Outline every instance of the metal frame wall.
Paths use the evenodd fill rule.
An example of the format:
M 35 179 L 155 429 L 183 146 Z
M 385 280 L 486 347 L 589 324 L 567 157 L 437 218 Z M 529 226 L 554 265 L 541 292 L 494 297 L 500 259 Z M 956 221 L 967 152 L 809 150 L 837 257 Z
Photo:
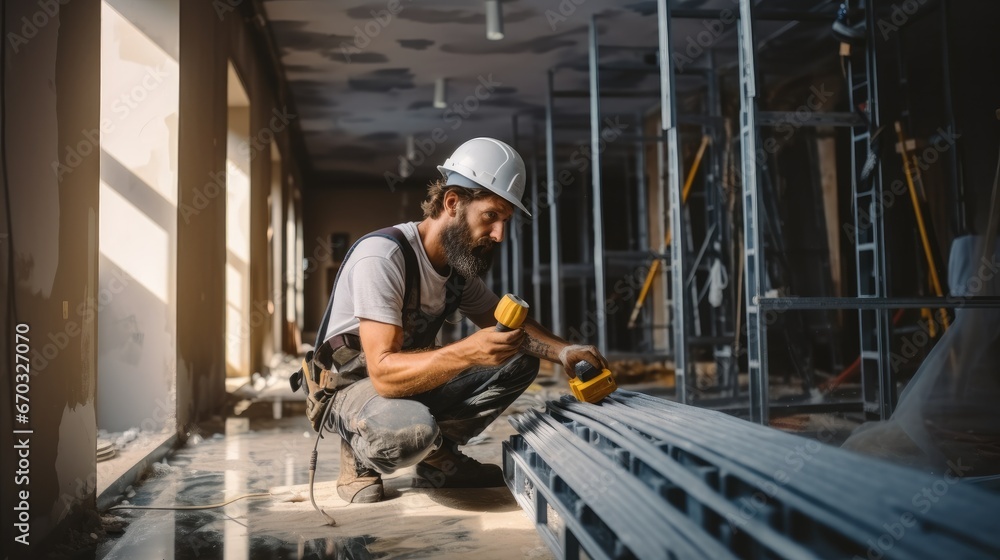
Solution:
M 743 165 L 746 296 L 748 366 L 750 381 L 750 416 L 752 421 L 766 424 L 769 419 L 769 380 L 767 362 L 767 322 L 764 315 L 777 309 L 788 311 L 799 309 L 793 301 L 780 308 L 775 304 L 776 298 L 766 298 L 767 282 L 762 226 L 765 222 L 761 211 L 760 168 L 757 164 L 759 115 L 757 100 L 756 42 L 754 32 L 754 8 L 751 0 L 741 0 L 739 33 L 741 77 L 740 133 Z M 855 200 L 857 283 L 859 296 L 882 299 L 887 297 L 887 287 L 882 212 L 873 211 L 881 196 L 881 166 L 876 157 L 868 188 L 861 184 L 861 171 L 871 152 L 871 131 L 878 128 L 877 79 L 874 48 L 864 48 L 860 58 L 864 61 L 859 69 L 852 60 L 850 72 L 851 106 L 858 107 L 866 100 L 868 122 L 858 122 L 854 115 L 833 113 L 814 116 L 810 124 L 853 125 L 852 184 Z M 895 401 L 889 361 L 889 318 L 887 309 L 861 309 L 860 327 L 863 409 L 871 417 L 882 420 L 890 415 Z M 874 5 L 868 1 L 867 6 L 869 45 L 873 45 Z M 872 214 L 872 224 L 866 228 L 860 227 L 862 213 Z M 764 125 L 780 120 L 780 115 L 768 112 Z M 845 403 L 849 410 L 855 403 Z
M 769 298 L 764 236 L 766 195 L 761 182 L 762 166 L 758 164 L 759 129 L 782 122 L 785 113 L 759 110 L 755 20 L 829 21 L 829 13 L 780 11 L 756 13 L 752 0 L 740 0 L 738 25 L 740 96 L 739 126 L 742 178 L 747 348 L 750 379 L 750 419 L 766 424 L 769 416 L 767 342 L 768 313 L 830 307 L 859 310 L 863 401 L 820 404 L 819 409 L 863 410 L 871 419 L 889 417 L 895 402 L 893 379 L 888 365 L 890 334 L 888 310 L 904 301 L 888 298 L 882 215 L 874 210 L 882 192 L 881 167 L 873 152 L 871 132 L 880 125 L 876 59 L 873 43 L 875 14 L 874 2 L 865 3 L 870 41 L 852 57 L 850 67 L 851 105 L 864 108 L 863 114 L 830 112 L 811 115 L 803 125 L 851 127 L 856 240 L 858 298 Z M 636 158 L 639 195 L 649 191 L 644 181 L 644 150 L 646 142 L 656 142 L 667 172 L 659 204 L 669 195 L 670 208 L 659 208 L 664 227 L 668 211 L 672 240 L 670 256 L 669 300 L 658 302 L 672 319 L 671 347 L 675 364 L 678 401 L 691 401 L 689 346 L 703 342 L 714 347 L 718 363 L 734 363 L 736 359 L 718 339 L 726 335 L 726 317 L 712 316 L 711 337 L 691 337 L 701 294 L 695 289 L 692 297 L 685 297 L 711 237 L 700 247 L 696 264 L 689 261 L 693 237 L 682 201 L 683 164 L 680 148 L 681 138 L 678 119 L 670 27 L 673 17 L 718 17 L 721 12 L 710 10 L 671 10 L 667 0 L 657 0 L 660 73 L 661 133 L 657 136 L 627 135 L 638 151 Z M 566 336 L 562 281 L 568 273 L 592 272 L 596 297 L 594 317 L 598 349 L 607 354 L 608 344 L 605 278 L 608 253 L 605 249 L 602 195 L 600 56 L 596 16 L 589 21 L 589 134 L 592 157 L 589 180 L 593 245 L 592 264 L 562 263 L 560 240 L 553 106 L 555 97 L 584 97 L 583 92 L 554 92 L 552 70 L 547 75 L 548 92 L 545 115 L 546 189 L 549 217 L 550 261 L 548 279 L 551 296 L 551 316 L 547 318 L 558 334 Z M 709 60 L 707 114 L 693 119 L 710 131 L 720 105 L 715 61 Z M 532 223 L 535 299 L 541 295 L 542 266 L 539 257 L 539 224 Z M 706 199 L 706 219 L 722 224 L 725 214 L 719 202 Z M 738 392 L 733 374 L 720 383 L 722 391 Z M 719 163 L 714 161 L 707 180 L 720 180 Z M 639 215 L 640 231 L 648 232 L 648 215 Z M 871 226 L 862 227 L 862 215 L 871 215 Z M 657 257 L 665 258 L 667 247 L 661 243 Z M 542 196 L 535 183 L 532 195 L 536 201 Z M 644 92 L 626 92 L 628 97 L 642 98 Z M 523 255 L 519 248 L 512 250 L 516 261 Z M 648 249 L 648 240 L 642 239 L 639 249 Z M 857 305 L 862 298 L 871 305 Z M 628 251 L 639 255 L 649 251 Z M 616 250 L 610 258 L 621 257 Z
M 595 288 L 597 334 L 598 340 L 597 346 L 602 355 L 608 352 L 607 336 L 607 323 L 606 306 L 602 300 L 607 292 L 605 288 L 604 231 L 602 195 L 601 157 L 600 98 L 598 57 L 598 34 L 596 16 L 592 14 L 589 26 L 590 132 L 591 143 L 592 197 L 594 241 L 593 253 Z
M 760 127 L 780 122 L 781 113 L 758 111 L 758 75 L 754 28 L 755 14 L 751 0 L 741 0 L 738 30 L 740 93 L 740 138 L 743 190 L 744 252 L 747 342 L 751 421 L 767 423 L 769 415 L 766 314 L 776 306 L 766 296 L 768 283 L 763 235 L 764 217 L 762 213 L 761 169 L 757 161 Z M 667 0 L 659 0 L 658 5 L 663 117 L 670 181 L 672 234 L 677 241 L 685 240 L 684 213 L 680 203 L 681 162 L 678 157 L 680 139 L 676 127 L 676 106 L 669 38 L 671 15 Z M 689 307 L 682 296 L 674 300 L 674 351 L 678 377 L 678 401 L 687 402 L 686 384 L 682 384 L 687 368 L 687 352 Z M 671 251 L 674 294 L 683 293 L 688 266 L 683 251 Z M 819 114 L 809 120 L 808 125 L 859 126 L 859 119 L 853 114 Z M 876 278 L 883 283 L 882 289 L 866 295 L 884 297 L 884 260 L 878 270 L 859 266 L 859 288 L 863 278 Z M 862 320 L 862 340 L 872 340 L 887 352 L 887 334 L 884 329 L 874 335 L 869 321 Z M 888 369 L 877 364 L 868 368 L 867 385 L 872 386 L 872 369 L 883 374 L 876 384 L 878 395 L 889 395 L 884 388 Z M 812 19 L 823 14 L 783 13 L 767 13 L 764 18 L 777 20 Z M 874 75 L 867 66 L 874 64 L 874 53 L 866 51 L 866 84 L 872 91 L 870 98 L 878 96 Z M 880 235 L 876 241 L 860 246 L 866 250 L 880 250 L 883 241 Z M 884 416 L 891 410 L 891 401 L 883 400 L 876 409 Z M 880 192 L 881 182 L 876 180 L 873 190 L 857 195 L 870 197 Z M 888 318 L 886 311 L 865 311 L 874 317 Z M 874 232 L 881 232 L 881 222 L 870 228 Z M 875 322 L 874 327 L 884 327 L 888 322 Z M 876 355 L 869 351 L 863 357 L 874 359 Z M 786 310 L 795 309 L 795 303 L 787 304 Z M 685 11 L 679 11 L 680 17 L 689 16 Z M 855 169 L 861 169 L 861 162 L 855 162 Z M 869 18 L 874 13 L 869 7 Z
M 564 321 L 562 311 L 562 293 L 560 289 L 561 272 L 560 267 L 561 260 L 559 240 L 559 218 L 556 203 L 557 194 L 556 188 L 554 122 L 554 73 L 550 70 L 547 75 L 546 125 L 545 129 L 546 141 L 546 174 L 547 200 L 549 211 L 550 261 L 551 319 L 554 332 L 560 336 L 565 336 Z
M 666 349 L 674 357 L 679 399 L 689 400 L 687 374 L 690 369 L 687 350 L 694 340 L 712 345 L 724 364 L 733 364 L 731 345 L 718 343 L 720 336 L 693 337 L 688 326 L 698 323 L 695 316 L 697 301 L 705 296 L 705 290 L 699 291 L 693 280 L 696 266 L 688 262 L 694 250 L 689 220 L 674 215 L 674 211 L 686 214 L 680 195 L 683 165 L 680 155 L 680 122 L 690 122 L 707 128 L 718 127 L 722 120 L 711 107 L 721 110 L 716 73 L 708 71 L 709 90 L 715 92 L 706 115 L 678 117 L 673 99 L 673 61 L 668 57 L 660 57 L 661 64 L 670 67 L 665 72 L 661 65 L 661 81 L 668 84 L 658 92 L 610 92 L 608 95 L 640 98 L 649 93 L 660 94 L 662 134 L 647 136 L 642 130 L 622 136 L 633 143 L 636 150 L 636 171 L 639 201 L 638 230 L 642 239 L 637 250 L 607 252 L 604 241 L 602 140 L 601 135 L 600 45 L 598 39 L 596 16 L 591 16 L 588 36 L 589 106 L 591 215 L 593 234 L 593 253 L 583 267 L 563 263 L 559 240 L 559 211 L 555 203 L 556 185 L 554 102 L 555 97 L 584 97 L 577 91 L 554 91 L 552 70 L 548 73 L 545 133 L 547 190 L 549 202 L 549 230 L 551 249 L 551 262 L 548 280 L 551 292 L 551 322 L 560 335 L 565 320 L 563 298 L 560 283 L 569 269 L 592 269 L 597 306 L 593 313 L 598 348 L 604 353 L 608 352 L 608 318 L 605 306 L 607 262 L 609 258 L 646 257 L 652 254 L 661 259 L 667 259 L 668 247 L 661 242 L 656 253 L 650 253 L 648 203 L 649 186 L 645 182 L 645 147 L 651 142 L 667 152 L 666 184 L 661 184 L 660 204 L 661 232 L 666 230 L 668 210 L 664 203 L 668 196 L 671 202 L 669 211 L 672 242 L 669 254 L 670 262 L 663 267 L 671 272 L 669 280 L 663 275 L 661 287 L 668 298 L 662 302 L 664 316 L 672 319 L 670 341 Z M 712 313 L 712 335 L 718 335 L 718 328 L 726 329 L 727 320 Z M 698 264 L 713 240 L 707 238 L 698 251 Z M 682 11 L 683 17 L 705 17 L 701 11 Z M 705 174 L 711 179 L 719 176 L 719 163 L 714 162 L 714 171 Z M 645 123 L 641 111 L 636 119 L 640 130 Z M 669 44 L 669 38 L 660 36 L 661 49 Z M 669 34 L 667 26 L 660 24 L 660 32 Z M 685 292 L 690 293 L 690 298 L 673 296 Z M 663 13 L 660 22 L 669 20 L 669 14 Z
M 589 89 L 585 92 L 554 90 L 554 71 L 548 73 L 545 129 L 546 173 L 549 204 L 549 232 L 551 248 L 551 266 L 548 280 L 551 292 L 551 322 L 557 334 L 564 336 L 565 306 L 560 284 L 568 273 L 592 273 L 596 305 L 592 315 L 595 328 L 596 346 L 605 354 L 609 351 L 606 277 L 609 260 L 644 259 L 650 255 L 648 238 L 649 226 L 647 195 L 649 191 L 645 178 L 645 147 L 647 143 L 663 141 L 661 137 L 645 137 L 641 130 L 636 133 L 618 133 L 621 142 L 615 146 L 636 150 L 636 182 L 639 199 L 636 205 L 638 212 L 637 229 L 642 239 L 637 250 L 607 252 L 605 247 L 603 190 L 604 170 L 602 158 L 610 149 L 602 138 L 601 118 L 600 59 L 596 16 L 591 17 L 588 32 L 589 49 L 588 64 Z M 554 115 L 554 100 L 562 98 L 587 98 L 589 110 L 587 123 L 590 152 L 590 172 L 582 177 L 584 188 L 589 189 L 592 208 L 579 220 L 584 234 L 593 234 L 592 252 L 584 253 L 584 262 L 575 264 L 563 262 L 562 249 L 559 244 L 560 218 L 556 203 L 557 189 L 556 147 Z M 612 91 L 609 96 L 631 98 L 656 97 L 659 92 Z M 590 287 L 588 279 L 584 285 L 584 306 L 587 302 L 586 290 Z M 605 46 L 609 49 L 627 49 L 635 47 Z M 640 129 L 643 123 L 641 111 L 637 122 Z
M 756 205 L 760 200 L 757 170 L 753 163 L 757 146 L 756 127 L 768 124 L 775 114 L 758 112 L 756 102 L 757 97 L 753 8 L 751 0 L 740 0 L 740 48 L 742 72 L 741 133 L 745 173 L 744 178 L 747 286 L 747 326 L 750 357 L 760 356 L 751 362 L 750 381 L 750 416 L 755 421 L 767 424 L 769 413 L 766 349 L 767 324 L 761 312 L 815 309 L 848 309 L 858 311 L 860 329 L 862 401 L 801 406 L 795 407 L 799 411 L 861 410 L 869 420 L 888 419 L 896 404 L 895 384 L 890 366 L 891 323 L 889 311 L 895 309 L 929 307 L 977 307 L 998 308 L 1000 299 L 982 296 L 958 298 L 901 298 L 888 296 L 888 273 L 885 257 L 884 218 L 880 208 L 882 191 L 882 167 L 874 135 L 881 123 L 876 42 L 876 1 L 865 2 L 868 37 L 864 48 L 857 48 L 850 58 L 848 73 L 851 107 L 864 115 L 830 113 L 814 115 L 809 123 L 852 127 L 852 185 L 854 212 L 857 297 L 822 298 L 810 297 L 765 297 L 764 258 L 761 235 L 762 218 Z M 750 279 L 750 272 L 755 270 L 756 278 Z
M 682 403 L 688 402 L 687 385 L 688 362 L 687 341 L 688 307 L 684 292 L 686 272 L 686 238 L 683 217 L 681 188 L 682 164 L 680 157 L 680 131 L 677 121 L 674 61 L 670 54 L 670 9 L 668 0 L 658 0 L 658 27 L 661 96 L 661 126 L 666 142 L 670 221 L 672 244 L 670 252 L 670 266 L 673 306 L 673 328 L 676 399 Z
M 865 48 L 860 55 L 854 54 L 849 62 L 850 103 L 852 107 L 867 106 L 868 126 L 852 134 L 852 187 L 854 195 L 854 220 L 856 240 L 857 292 L 859 297 L 883 298 L 888 296 L 888 273 L 885 257 L 884 214 L 880 209 L 882 202 L 882 165 L 874 151 L 872 134 L 879 129 L 881 118 L 879 107 L 876 53 L 874 48 Z M 888 309 L 859 311 L 862 395 L 865 415 L 871 420 L 884 420 L 890 416 L 896 401 L 895 389 L 890 367 L 890 332 L 891 322 Z M 867 45 L 874 45 L 875 3 L 870 1 L 865 3 L 869 34 Z M 866 186 L 862 171 L 869 158 L 874 158 L 875 166 L 871 171 Z M 864 228 L 865 214 L 869 214 L 870 226 Z
M 716 63 L 716 54 L 714 50 L 708 53 L 706 100 L 706 112 L 711 122 L 703 126 L 703 134 L 710 137 L 712 147 L 706 177 L 705 221 L 717 227 L 710 239 L 706 239 L 706 244 L 711 240 L 718 248 L 716 258 L 722 259 L 723 263 L 729 261 L 732 244 L 732 225 L 728 219 L 726 199 L 723 195 L 725 167 L 723 159 L 726 141 L 723 127 L 717 126 L 723 122 L 720 77 Z M 735 281 L 729 281 L 723 289 L 721 307 L 709 306 L 710 324 L 710 335 L 713 339 L 713 355 L 716 366 L 717 386 L 723 396 L 734 398 L 739 395 L 738 374 L 738 362 L 734 352 L 735 337 L 734 326 L 730 316 L 735 288 Z
M 766 274 L 764 249 L 761 231 L 763 221 L 758 204 L 760 196 L 758 169 L 756 164 L 757 144 L 757 91 L 756 46 L 753 25 L 753 8 L 751 0 L 740 0 L 739 43 L 740 81 L 741 102 L 740 109 L 740 141 L 742 150 L 744 229 L 744 263 L 745 269 L 747 342 L 751 421 L 767 423 L 768 409 L 768 383 L 766 325 L 758 302 L 765 291 Z

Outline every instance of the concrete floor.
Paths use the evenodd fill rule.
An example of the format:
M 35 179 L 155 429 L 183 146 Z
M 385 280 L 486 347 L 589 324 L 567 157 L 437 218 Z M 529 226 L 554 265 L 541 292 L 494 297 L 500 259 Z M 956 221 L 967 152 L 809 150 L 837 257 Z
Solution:
M 187 443 L 136 488 L 130 504 L 164 506 L 212 504 L 248 493 L 271 493 L 267 497 L 242 500 L 221 508 L 196 510 L 116 510 L 108 513 L 121 520 L 105 519 L 105 528 L 117 521 L 126 523 L 124 534 L 109 534 L 99 542 L 96 557 L 109 559 L 130 558 L 468 558 L 549 558 L 553 557 L 507 489 L 461 490 L 415 488 L 412 469 L 405 469 L 385 478 L 387 500 L 378 504 L 348 506 L 336 495 L 335 482 L 338 475 L 339 436 L 326 434 L 320 445 L 315 491 L 317 502 L 338 522 L 336 527 L 327 526 L 308 501 L 308 463 L 315 436 L 304 415 L 304 403 L 284 400 L 282 419 L 273 419 L 273 402 L 263 399 L 247 400 L 236 390 L 233 417 L 200 427 Z M 501 464 L 501 443 L 514 433 L 506 417 L 567 393 L 569 388 L 547 363 L 535 384 L 489 427 L 478 444 L 464 447 L 464 452 L 481 461 Z M 833 415 L 802 415 L 776 420 L 774 427 L 813 438 L 820 429 L 826 430 L 830 444 L 838 445 L 857 424 Z M 665 391 L 660 381 L 626 387 L 654 394 Z
M 250 423 L 228 421 L 229 434 L 219 421 L 214 428 L 204 428 L 136 488 L 130 504 L 165 506 L 217 503 L 245 493 L 271 492 L 269 497 L 242 500 L 218 509 L 180 511 L 160 510 L 119 510 L 108 512 L 128 523 L 122 535 L 109 535 L 98 544 L 97 558 L 113 559 L 154 558 L 469 558 L 551 558 L 533 526 L 506 488 L 469 490 L 415 488 L 412 469 L 403 470 L 385 478 L 387 500 L 379 504 L 348 506 L 335 494 L 335 481 L 338 475 L 338 436 L 326 435 L 320 443 L 316 490 L 317 502 L 338 521 L 336 527 L 327 526 L 308 501 L 308 462 L 315 436 L 297 405 L 286 404 L 286 418 L 273 420 L 269 403 L 256 403 L 241 414 Z M 502 441 L 514 432 L 503 416 L 485 432 L 483 442 L 465 448 L 465 452 L 479 460 L 500 463 Z

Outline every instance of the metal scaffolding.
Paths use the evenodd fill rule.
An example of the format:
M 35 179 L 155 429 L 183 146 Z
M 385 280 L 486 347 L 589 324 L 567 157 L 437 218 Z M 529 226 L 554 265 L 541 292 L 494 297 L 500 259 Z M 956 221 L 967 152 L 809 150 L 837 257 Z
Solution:
M 563 284 L 571 278 L 581 282 L 579 310 L 597 347 L 606 355 L 620 336 L 609 337 L 609 325 L 621 318 L 608 316 L 609 276 L 616 266 L 653 259 L 664 265 L 653 304 L 666 325 L 648 319 L 643 328 L 670 329 L 659 345 L 673 357 L 678 401 L 732 407 L 737 399 L 746 399 L 751 420 L 766 424 L 773 406 L 769 400 L 768 331 L 778 314 L 809 309 L 849 309 L 858 311 L 862 398 L 818 404 L 816 409 L 864 412 L 869 419 L 887 419 L 895 404 L 895 384 L 889 364 L 891 325 L 889 310 L 909 306 L 909 299 L 889 299 L 883 214 L 878 209 L 882 193 L 882 171 L 875 134 L 881 124 L 875 41 L 875 2 L 866 2 L 867 40 L 848 57 L 849 112 L 814 111 L 804 117 L 792 112 L 761 110 L 759 103 L 761 78 L 755 25 L 757 21 L 833 21 L 830 11 L 758 11 L 753 0 L 740 0 L 737 26 L 739 90 L 739 169 L 742 185 L 742 248 L 734 244 L 735 224 L 720 186 L 727 171 L 721 155 L 729 146 L 722 107 L 721 76 L 714 49 L 708 49 L 707 66 L 687 69 L 682 74 L 703 76 L 706 82 L 701 114 L 678 115 L 677 75 L 670 24 L 677 18 L 719 18 L 722 11 L 671 9 L 669 0 L 657 0 L 659 91 L 601 91 L 601 50 L 639 50 L 635 47 L 599 45 L 598 15 L 591 16 L 588 31 L 588 91 L 555 91 L 553 70 L 548 72 L 544 132 L 546 185 L 532 184 L 531 279 L 538 318 L 546 281 L 549 288 L 547 321 L 558 335 L 568 336 L 567 320 L 575 316 L 575 304 L 567 311 Z M 850 129 L 857 298 L 778 298 L 775 288 L 791 286 L 773 272 L 770 259 L 787 268 L 774 185 L 761 129 L 780 126 L 794 115 L 798 127 L 834 127 Z M 660 104 L 659 132 L 645 133 L 649 107 L 635 112 L 638 129 L 615 148 L 633 150 L 625 158 L 625 174 L 631 189 L 625 193 L 625 227 L 640 240 L 623 250 L 610 249 L 605 238 L 605 144 L 602 140 L 602 98 L 653 99 L 658 97 Z M 577 200 L 583 200 L 579 220 L 583 263 L 566 262 L 561 241 L 562 174 L 572 172 L 558 167 L 554 99 L 571 98 L 588 100 L 589 172 L 582 172 Z M 742 295 L 731 282 L 723 289 L 722 304 L 705 305 L 712 262 L 729 258 L 742 260 Z M 699 172 L 697 155 L 685 180 L 681 126 L 698 126 L 709 147 L 705 168 Z M 717 371 L 715 387 L 694 387 L 693 348 L 710 348 Z M 686 199 L 689 183 L 700 176 L 707 188 L 694 196 L 703 200 L 704 228 L 699 232 Z M 516 277 L 503 287 L 522 288 L 525 248 L 516 242 L 504 259 L 514 263 L 503 271 Z M 740 322 L 745 328 L 749 395 L 741 395 L 738 380 Z M 547 206 L 549 263 L 542 264 L 539 218 Z M 790 356 L 806 387 L 812 387 L 810 358 L 803 367 L 793 349 Z M 647 148 L 656 145 L 659 177 L 647 177 Z M 828 325 L 832 364 L 839 363 L 832 327 Z M 782 331 L 791 346 L 791 327 L 785 324 Z M 536 156 L 529 163 L 535 171 L 543 163 Z M 956 163 L 951 169 L 953 177 L 962 174 Z M 981 301 L 970 305 L 994 306 L 995 302 Z M 670 241 L 655 239 L 667 233 L 668 220 Z M 737 305 L 742 298 L 745 305 L 742 318 Z M 654 217 L 659 215 L 660 231 L 655 232 Z M 809 408 L 805 402 L 794 405 L 796 410 Z
M 768 411 L 768 390 L 766 334 L 766 326 L 758 303 L 765 291 L 766 275 L 765 258 L 761 227 L 763 220 L 760 211 L 759 169 L 756 162 L 757 146 L 757 90 L 756 45 L 753 22 L 753 6 L 751 0 L 740 0 L 739 42 L 740 80 L 741 103 L 740 108 L 740 143 L 742 151 L 744 228 L 744 263 L 746 278 L 746 312 L 748 367 L 750 382 L 750 415 L 752 421 L 766 423 Z
M 674 60 L 670 53 L 670 8 L 667 0 L 658 0 L 658 27 L 661 96 L 661 126 L 666 140 L 669 204 L 672 245 L 670 252 L 670 266 L 673 301 L 673 353 L 675 368 L 675 383 L 677 400 L 683 403 L 688 401 L 688 351 L 687 340 L 689 315 L 685 297 L 686 257 L 685 245 L 686 239 L 683 217 L 681 188 L 682 164 L 679 153 L 680 147 L 680 132 L 677 120 Z
M 549 210 L 550 262 L 551 318 L 554 332 L 560 336 L 565 336 L 566 332 L 562 308 L 562 292 L 560 284 L 561 276 L 560 265 L 559 222 L 558 209 L 556 203 L 557 196 L 556 187 L 554 122 L 554 95 L 553 88 L 554 78 L 553 71 L 549 70 L 547 77 L 546 125 L 545 129 L 546 141 L 546 170 L 547 202 Z
M 864 50 L 849 60 L 850 100 L 852 107 L 866 107 L 867 126 L 852 134 L 852 187 L 855 200 L 855 244 L 857 267 L 857 293 L 859 297 L 883 298 L 888 296 L 888 272 L 885 259 L 884 213 L 879 209 L 882 202 L 882 167 L 875 147 L 873 135 L 879 128 L 881 120 L 879 109 L 876 50 L 873 46 L 875 22 L 874 2 L 868 2 L 866 8 L 869 36 Z M 865 414 L 871 419 L 884 420 L 890 416 L 896 400 L 895 389 L 889 365 L 891 323 L 888 310 L 866 310 L 859 311 L 862 394 Z M 864 228 L 865 214 L 869 215 L 870 225 Z
M 592 162 L 592 198 L 594 243 L 593 249 L 597 334 L 598 350 L 606 354 L 608 350 L 607 337 L 607 310 L 603 300 L 607 292 L 605 288 L 604 237 L 603 207 L 601 165 L 601 122 L 598 53 L 598 33 L 596 15 L 591 16 L 589 31 L 590 44 L 589 55 L 590 110 L 590 131 Z

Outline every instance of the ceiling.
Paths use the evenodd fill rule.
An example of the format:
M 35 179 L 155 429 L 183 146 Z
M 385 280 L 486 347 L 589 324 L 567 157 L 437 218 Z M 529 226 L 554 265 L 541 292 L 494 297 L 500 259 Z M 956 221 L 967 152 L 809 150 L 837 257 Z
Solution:
M 408 182 L 422 186 L 448 154 L 464 140 L 484 134 L 513 142 L 513 115 L 519 115 L 520 139 L 531 135 L 532 121 L 540 128 L 545 104 L 547 71 L 555 70 L 555 89 L 588 92 L 588 32 L 591 16 L 597 14 L 602 71 L 601 90 L 649 91 L 650 97 L 602 98 L 602 115 L 634 115 L 655 107 L 658 100 L 656 0 L 587 0 L 507 1 L 502 3 L 505 37 L 498 41 L 487 40 L 484 2 L 464 0 L 343 0 L 266 0 L 263 7 L 290 89 L 311 166 L 320 181 L 332 186 L 387 185 L 386 174 L 400 174 L 400 157 L 407 155 L 407 136 L 416 137 L 415 172 Z M 576 123 L 570 136 L 560 135 L 560 141 L 587 144 L 588 98 L 557 99 L 558 123 Z M 755 28 L 762 42 L 777 34 L 806 36 L 808 43 L 830 42 L 829 25 L 762 22 Z M 674 48 L 681 51 L 707 27 L 703 19 L 678 19 L 673 23 Z M 736 34 L 732 26 L 712 42 L 720 64 L 736 65 Z M 812 7 L 830 12 L 835 0 L 766 0 L 767 9 Z M 737 0 L 670 1 L 675 8 L 737 9 Z M 445 77 L 447 109 L 433 107 L 436 79 Z M 810 49 L 795 49 L 786 65 L 809 65 Z M 703 82 L 701 78 L 680 76 L 678 90 L 697 91 Z M 705 65 L 706 56 L 695 57 L 694 65 Z

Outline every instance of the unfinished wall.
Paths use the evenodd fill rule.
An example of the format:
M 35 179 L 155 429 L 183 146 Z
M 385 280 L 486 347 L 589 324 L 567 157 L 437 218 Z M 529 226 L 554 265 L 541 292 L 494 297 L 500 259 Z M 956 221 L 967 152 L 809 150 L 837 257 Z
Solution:
M 48 537 L 69 528 L 85 531 L 83 511 L 94 508 L 96 424 L 95 420 L 96 362 L 98 337 L 95 313 L 105 295 L 99 289 L 98 260 L 99 153 L 96 140 L 99 128 L 100 0 L 76 0 L 46 12 L 35 2 L 4 2 L 3 113 L 5 138 L 3 164 L 10 230 L 3 230 L 3 256 L 13 263 L 10 288 L 2 330 L 3 360 L 11 374 L 2 389 L 2 425 L 4 437 L 2 521 L 5 554 L 15 557 L 43 557 Z M 14 424 L 13 329 L 17 323 L 27 325 L 30 350 L 27 422 Z M 33 433 L 16 435 L 26 443 L 23 456 L 29 467 L 18 477 L 11 431 L 15 429 L 30 429 Z M 13 539 L 23 533 L 15 525 L 15 508 L 23 499 L 27 508 L 27 546 Z
M 257 367 L 274 352 L 273 312 L 285 309 L 287 268 L 266 266 L 272 259 L 287 265 L 295 263 L 268 251 L 269 203 L 276 203 L 275 217 L 283 221 L 302 181 L 302 152 L 289 137 L 291 108 L 282 98 L 260 34 L 249 25 L 251 5 L 219 10 L 211 3 L 167 1 L 146 4 L 111 0 L 104 5 L 98 0 L 75 0 L 69 3 L 4 2 L 3 7 L 3 154 L 4 206 L 0 244 L 5 299 L 0 353 L 7 364 L 14 364 L 14 329 L 26 330 L 30 372 L 22 382 L 12 375 L 2 390 L 4 435 L 25 428 L 24 465 L 18 466 L 16 452 L 0 454 L 5 474 L 3 486 L 5 552 L 12 557 L 42 557 L 48 543 L 78 553 L 80 543 L 66 538 L 61 528 L 77 530 L 89 544 L 96 483 L 95 450 L 98 422 L 111 431 L 133 426 L 162 428 L 174 411 L 171 396 L 173 371 L 178 370 L 179 433 L 183 437 L 194 421 L 221 410 L 224 394 L 226 58 L 232 55 L 251 77 L 250 93 L 258 103 L 249 121 L 265 156 L 251 159 L 253 198 L 249 245 L 263 267 L 252 276 L 251 293 L 268 313 L 248 334 Z M 26 395 L 25 420 L 14 425 L 14 390 Z M 271 142 L 278 142 L 285 156 L 275 171 L 271 166 Z M 24 518 L 25 545 L 15 545 L 17 517 Z M 22 513 L 12 508 L 25 501 Z
M 178 122 L 179 148 L 177 251 L 177 408 L 178 430 L 182 435 L 189 424 L 214 411 L 219 411 L 224 401 L 225 350 L 224 333 L 226 237 L 225 233 L 226 85 L 226 26 L 209 3 L 182 2 L 180 6 L 180 112 Z

